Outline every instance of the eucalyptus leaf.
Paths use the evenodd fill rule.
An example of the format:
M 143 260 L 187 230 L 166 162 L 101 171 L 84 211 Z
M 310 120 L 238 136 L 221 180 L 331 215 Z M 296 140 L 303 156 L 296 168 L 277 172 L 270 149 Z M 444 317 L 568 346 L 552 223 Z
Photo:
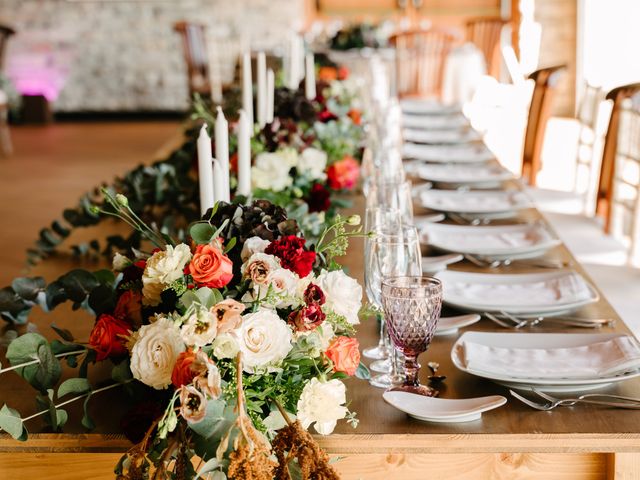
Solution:
M 113 311 L 116 305 L 116 300 L 115 293 L 112 288 L 103 284 L 100 284 L 91 291 L 88 298 L 88 306 L 92 309 L 96 316 Z
M 129 360 L 125 359 L 113 367 L 111 374 L 112 379 L 116 382 L 120 383 L 124 383 L 124 382 L 133 378 L 130 369 L 129 364 Z
M 367 366 L 361 362 L 358 366 L 355 375 L 357 378 L 365 380 L 369 380 L 371 377 L 370 372 Z
M 61 398 L 70 393 L 77 394 L 83 394 L 87 392 L 92 388 L 88 380 L 84 378 L 69 378 L 60 385 L 58 389 L 58 398 Z
M 65 425 L 68 420 L 68 415 L 66 411 L 61 409 L 56 409 L 56 421 L 55 430 L 59 430 Z
M 53 323 L 52 322 L 51 327 L 63 340 L 64 340 L 68 342 L 73 342 L 74 340 L 73 334 L 67 329 L 64 329 L 57 326 Z
M 84 301 L 94 288 L 96 288 L 100 283 L 96 277 L 91 273 L 85 270 L 79 269 L 75 269 L 60 277 L 59 280 L 62 284 L 68 298 L 73 301 L 80 303 Z
M 39 363 L 19 368 L 15 371 L 31 384 L 35 388 L 43 392 L 57 383 L 61 374 L 61 367 L 59 361 L 54 355 L 50 346 L 46 339 L 42 335 L 35 333 L 27 333 L 15 339 L 8 347 L 6 356 L 12 366 L 15 366 L 30 362 L 34 360 L 39 360 Z
M 193 224 L 190 228 L 189 232 L 192 239 L 198 244 L 208 244 L 211 240 L 214 234 L 215 230 L 212 225 L 207 222 L 199 222 Z
M 18 412 L 4 404 L 0 411 L 0 428 L 17 440 L 23 436 L 23 431 L 24 429 L 23 422 Z
M 81 421 L 82 425 L 89 430 L 91 430 L 95 429 L 95 424 L 94 422 L 90 416 L 88 411 L 88 407 L 89 401 L 91 397 L 91 394 L 89 394 L 83 403 L 83 417 Z
M 35 277 L 31 278 L 27 277 L 18 277 L 13 280 L 11 286 L 16 293 L 25 300 L 34 301 L 40 291 L 44 290 L 46 283 L 43 277 Z

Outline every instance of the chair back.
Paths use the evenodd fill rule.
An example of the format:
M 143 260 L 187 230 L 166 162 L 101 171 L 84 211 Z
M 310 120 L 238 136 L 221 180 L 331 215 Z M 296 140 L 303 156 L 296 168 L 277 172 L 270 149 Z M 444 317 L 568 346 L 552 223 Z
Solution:
M 2 71 L 4 64 L 6 53 L 6 49 L 8 42 L 9 38 L 17 32 L 9 26 L 0 24 L 0 71 Z
M 503 26 L 510 22 L 498 16 L 486 16 L 484 17 L 476 17 L 468 19 L 466 23 L 466 41 L 473 43 L 484 55 L 487 67 L 487 73 L 497 79 L 500 73 L 501 59 L 499 45 Z
M 605 138 L 596 198 L 596 214 L 604 219 L 605 229 L 607 233 L 611 232 L 612 208 L 614 197 L 615 183 L 626 175 L 628 160 L 632 164 L 638 160 L 633 160 L 638 154 L 639 145 L 633 145 L 628 142 L 634 139 L 634 133 L 633 129 L 637 127 L 635 119 L 640 101 L 640 82 L 615 88 L 606 95 L 606 99 L 613 102 L 611 114 Z M 636 136 L 635 140 L 640 142 L 640 137 Z
M 564 70 L 564 64 L 540 69 L 530 74 L 528 78 L 535 81 L 529 112 L 524 141 L 522 168 L 522 178 L 531 186 L 535 186 L 537 175 L 541 167 L 541 155 L 545 131 L 551 112 L 552 104 L 556 88 Z
M 212 91 L 209 74 L 209 58 L 204 25 L 182 21 L 174 24 L 174 30 L 181 34 L 184 56 L 187 67 L 189 92 L 191 97 L 196 93 L 206 97 L 211 97 Z
M 444 62 L 450 51 L 455 39 L 454 35 L 446 31 L 435 29 L 417 30 L 399 32 L 393 35 L 390 40 L 396 51 L 396 86 L 398 96 L 403 97 L 409 96 L 432 97 L 439 98 L 441 94 Z

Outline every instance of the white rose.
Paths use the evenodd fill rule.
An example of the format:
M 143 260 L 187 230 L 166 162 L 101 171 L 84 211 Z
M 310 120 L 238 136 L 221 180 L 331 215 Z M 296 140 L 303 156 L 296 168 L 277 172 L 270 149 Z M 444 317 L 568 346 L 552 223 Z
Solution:
M 254 373 L 261 368 L 267 368 L 267 371 L 275 371 L 279 365 L 292 348 L 292 333 L 289 327 L 274 311 L 262 309 L 256 312 L 243 316 L 243 323 L 236 333 L 238 337 L 239 348 L 242 353 L 244 370 L 250 373 Z
M 269 275 L 274 271 L 281 268 L 280 261 L 277 257 L 264 253 L 258 252 L 251 255 L 245 263 L 241 267 L 241 273 L 244 277 L 248 278 L 253 282 L 257 284 L 266 284 Z
M 165 317 L 158 317 L 154 323 L 143 326 L 138 330 L 136 340 L 131 351 L 131 362 L 130 367 L 134 378 L 156 389 L 165 389 L 171 382 L 171 375 L 179 354 L 185 350 L 185 346 L 180 336 L 179 329 L 172 321 Z
M 181 337 L 186 345 L 190 346 L 201 347 L 210 344 L 216 336 L 217 332 L 217 319 L 214 314 L 207 309 L 201 308 L 192 313 L 183 324 L 180 330 Z
M 297 404 L 297 412 L 298 418 L 305 429 L 315 422 L 314 428 L 319 434 L 326 435 L 330 434 L 334 429 L 338 420 L 343 419 L 349 411 L 344 405 L 346 402 L 346 389 L 344 384 L 336 379 L 330 380 L 326 382 L 321 382 L 317 378 L 313 378 L 304 388 Z
M 113 258 L 112 263 L 112 267 L 114 271 L 119 272 L 123 271 L 123 270 L 133 263 L 125 256 L 119 253 L 116 253 Z
M 143 300 L 145 304 L 154 306 L 160 304 L 160 293 L 170 284 L 183 276 L 184 266 L 191 260 L 191 252 L 189 246 L 185 244 L 180 244 L 175 247 L 167 245 L 166 250 L 156 252 L 147 261 L 145 269 L 142 277 L 143 285 Z
M 315 282 L 322 290 L 327 298 L 323 309 L 327 309 L 345 317 L 350 324 L 359 324 L 358 313 L 361 307 L 362 297 L 362 288 L 356 280 L 348 276 L 341 270 L 337 270 L 330 272 L 322 272 Z
M 277 308 L 283 308 L 295 306 L 301 302 L 302 298 L 297 296 L 298 284 L 300 280 L 297 274 L 285 268 L 279 268 L 274 270 L 267 276 L 266 283 L 262 285 L 256 285 L 255 292 L 257 298 L 262 299 L 266 296 L 269 291 L 274 294 L 277 299 L 273 306 Z
M 229 333 L 225 333 L 216 337 L 212 344 L 213 348 L 213 355 L 217 358 L 221 359 L 226 358 L 231 358 L 235 357 L 239 350 L 239 345 L 235 335 Z
M 288 159 L 277 153 L 262 152 L 256 158 L 255 163 L 251 170 L 252 187 L 262 189 L 277 191 L 282 191 L 291 185 L 293 180 L 289 173 L 291 166 Z
M 308 148 L 304 150 L 299 158 L 298 165 L 298 169 L 302 174 L 306 174 L 313 179 L 324 180 L 326 177 L 325 171 L 327 163 L 327 153 L 315 148 Z
M 266 248 L 271 242 L 256 236 L 247 239 L 244 244 L 242 250 L 241 254 L 241 258 L 243 262 L 245 261 L 255 253 L 263 253 Z

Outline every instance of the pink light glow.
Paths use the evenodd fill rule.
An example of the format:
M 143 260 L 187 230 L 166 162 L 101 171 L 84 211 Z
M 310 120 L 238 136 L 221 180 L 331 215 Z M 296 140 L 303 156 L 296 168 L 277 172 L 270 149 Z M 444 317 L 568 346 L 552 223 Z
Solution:
M 55 65 L 50 56 L 39 53 L 32 53 L 22 52 L 19 54 L 10 56 L 8 60 L 7 70 L 7 75 L 21 94 L 26 95 L 42 95 L 49 101 L 55 101 L 65 82 L 67 74 L 59 65 Z

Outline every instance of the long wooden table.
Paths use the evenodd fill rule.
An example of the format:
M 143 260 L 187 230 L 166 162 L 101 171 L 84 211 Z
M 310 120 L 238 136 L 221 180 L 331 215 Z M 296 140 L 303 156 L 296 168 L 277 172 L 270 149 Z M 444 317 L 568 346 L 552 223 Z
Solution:
M 360 424 L 356 430 L 341 422 L 332 436 L 318 438 L 330 455 L 340 457 L 336 466 L 345 479 L 389 480 L 396 479 L 563 479 L 580 480 L 640 478 L 640 411 L 621 410 L 586 406 L 559 408 L 551 412 L 536 411 L 510 398 L 507 388 L 456 370 L 450 359 L 450 349 L 457 335 L 436 338 L 420 361 L 436 361 L 447 378 L 440 389 L 442 398 L 463 398 L 501 393 L 510 399 L 504 407 L 483 414 L 481 420 L 459 424 L 434 424 L 417 421 L 394 409 L 382 400 L 382 390 L 356 379 L 348 380 L 349 407 L 358 413 Z M 125 408 L 124 396 L 117 389 L 93 398 L 90 409 L 98 424 L 95 432 L 87 433 L 80 425 L 80 403 L 68 409 L 70 420 L 63 434 L 43 434 L 43 425 L 36 420 L 27 425 L 32 433 L 28 442 L 22 444 L 0 433 L 0 479 L 15 480 L 38 478 L 74 480 L 85 479 L 113 479 L 112 469 L 120 456 L 131 444 L 119 433 L 119 419 Z M 52 336 L 47 326 L 53 321 L 77 332 L 77 339 L 87 335 L 94 320 L 84 313 L 62 309 L 49 315 L 34 311 L 33 319 L 44 335 Z M 3 375 L 0 384 L 0 401 L 20 410 L 25 416 L 35 412 L 32 389 L 16 375 Z M 344 262 L 351 274 L 362 281 L 363 271 L 362 240 L 354 240 Z M 603 297 L 599 302 L 581 310 L 578 316 L 619 318 Z M 377 343 L 377 328 L 374 321 L 363 319 L 358 335 L 361 345 L 367 347 Z M 50 278 L 70 267 L 67 261 L 60 259 L 45 263 L 34 272 Z M 640 379 L 635 379 L 601 391 L 640 396 Z M 561 246 L 549 253 L 548 257 L 572 262 L 575 269 L 587 276 L 565 247 Z M 501 328 L 484 320 L 464 330 L 495 331 Z M 606 327 L 600 331 L 630 332 L 619 320 L 614 328 Z M 363 213 L 363 199 L 357 196 L 352 212 Z M 522 215 L 529 219 L 540 218 L 540 212 L 529 210 Z M 464 263 L 450 268 L 478 271 L 474 266 Z M 93 378 L 107 378 L 107 373 L 95 368 Z M 501 270 L 513 272 L 522 270 L 514 265 Z M 563 331 L 545 326 L 541 331 Z M 420 372 L 426 382 L 426 368 Z

